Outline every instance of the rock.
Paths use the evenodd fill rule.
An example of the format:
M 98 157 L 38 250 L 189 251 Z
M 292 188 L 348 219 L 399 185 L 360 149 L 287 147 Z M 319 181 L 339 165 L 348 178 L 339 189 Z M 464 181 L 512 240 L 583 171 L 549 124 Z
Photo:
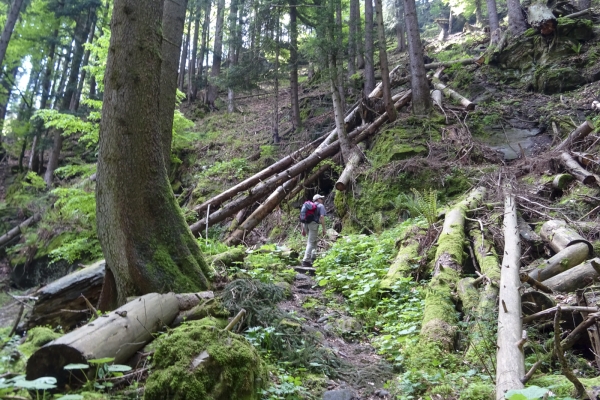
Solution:
M 374 392 L 375 395 L 381 398 L 386 398 L 384 397 L 390 396 L 390 392 L 389 392 L 386 390 L 380 389 Z
M 291 297 L 292 293 L 291 289 L 291 285 L 289 283 L 281 281 L 282 282 L 277 282 L 276 281 L 275 286 L 282 288 L 284 291 L 285 297 L 287 298 Z
M 307 275 L 301 273 L 297 273 L 295 277 L 296 280 L 311 280 L 311 278 Z
M 566 91 L 575 89 L 587 82 L 581 72 L 571 67 L 553 67 L 549 65 L 537 69 L 535 73 L 534 87 L 537 92 L 541 92 L 547 94 L 561 93 Z
M 316 269 L 311 267 L 295 266 L 293 268 L 297 273 L 313 276 L 317 275 L 316 274 Z
M 329 332 L 337 332 L 343 336 L 352 335 L 350 334 L 361 332 L 362 330 L 362 325 L 359 321 L 352 317 L 346 316 L 342 316 L 332 320 L 325 325 L 324 329 Z
M 336 390 L 330 390 L 325 392 L 323 396 L 323 400 L 351 400 L 356 399 L 356 395 L 355 392 L 349 389 L 340 389 Z

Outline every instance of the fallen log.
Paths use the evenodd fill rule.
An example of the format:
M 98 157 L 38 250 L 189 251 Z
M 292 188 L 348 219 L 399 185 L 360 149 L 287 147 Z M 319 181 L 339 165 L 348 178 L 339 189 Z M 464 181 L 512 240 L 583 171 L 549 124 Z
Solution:
M 443 111 L 442 101 L 443 99 L 443 95 L 441 90 L 436 89 L 431 92 L 431 96 L 434 103 L 436 105 Z
M 440 233 L 435 259 L 435 265 L 432 279 L 429 284 L 425 302 L 420 340 L 436 344 L 445 349 L 450 350 L 454 349 L 455 335 L 458 329 L 458 322 L 455 307 L 450 294 L 452 286 L 456 286 L 460 278 L 464 259 L 463 244 L 465 240 L 464 222 L 467 211 L 476 208 L 478 203 L 482 200 L 485 194 L 485 188 L 479 187 L 471 191 L 466 199 L 458 203 L 446 214 L 441 234 Z
M 584 238 L 579 235 L 577 231 L 568 226 L 566 222 L 562 220 L 550 220 L 543 224 L 540 231 L 540 235 L 544 241 L 548 244 L 551 249 L 558 253 L 568 247 L 578 243 L 584 243 L 588 246 L 589 254 L 593 254 L 594 250 L 592 244 Z
M 405 236 L 402 238 L 400 248 L 385 277 L 380 282 L 379 287 L 383 290 L 388 290 L 393 288 L 394 284 L 402 278 L 409 276 L 413 269 L 412 266 L 418 258 L 419 241 L 418 240 L 419 235 L 418 232 L 406 232 Z M 422 228 L 420 233 L 424 233 Z
M 57 388 L 63 388 L 69 381 L 69 372 L 63 369 L 64 365 L 87 363 L 87 359 L 114 358 L 114 362 L 118 364 L 124 362 L 153 338 L 153 334 L 163 327 L 170 324 L 179 312 L 179 305 L 177 297 L 173 293 L 163 294 L 152 293 L 143 296 L 94 321 L 47 344 L 39 349 L 29 358 L 26 368 L 26 376 L 29 381 L 42 377 L 49 376 L 57 378 Z
M 527 316 L 522 319 L 522 323 L 524 324 L 540 319 L 547 317 L 552 317 L 558 308 L 555 306 L 531 315 Z M 596 312 L 600 311 L 597 307 L 568 306 L 561 306 L 562 311 L 573 312 Z
M 286 198 L 288 200 L 292 199 L 303 190 L 307 188 L 307 187 L 318 179 L 323 173 L 331 168 L 331 165 L 327 163 L 318 168 L 316 171 L 304 179 L 301 184 L 295 187 Z
M 266 196 L 276 188 L 290 179 L 309 169 L 314 167 L 324 159 L 333 155 L 339 151 L 339 141 L 336 141 L 319 151 L 315 152 L 308 157 L 295 164 L 286 170 L 280 172 L 255 187 L 249 191 L 249 195 L 235 200 L 213 213 L 208 218 L 208 227 L 225 219 L 234 213 L 258 200 Z M 385 113 L 368 126 L 363 126 L 356 129 L 348 135 L 349 140 L 358 143 L 376 132 L 383 123 L 387 121 L 387 114 Z M 411 91 L 407 91 L 403 96 L 397 95 L 393 97 L 397 109 L 405 105 L 411 99 Z M 192 233 L 197 234 L 206 224 L 207 219 L 206 217 L 190 226 Z
M 585 243 L 576 243 L 567 247 L 543 263 L 527 275 L 537 281 L 542 282 L 582 263 L 589 257 L 589 246 Z
M 435 89 L 443 91 L 445 95 L 454 99 L 460 103 L 466 110 L 474 110 L 475 104 L 446 85 L 439 80 L 434 78 L 432 81 Z
M 576 18 L 585 15 L 589 14 L 591 11 L 590 7 L 586 9 L 570 14 L 564 16 L 563 18 Z
M 587 167 L 597 165 L 599 164 L 599 158 L 594 154 L 590 153 L 572 152 L 573 155 L 582 166 Z
M 269 214 L 276 208 L 296 185 L 298 180 L 297 177 L 288 181 L 273 192 L 262 205 L 257 208 L 224 242 L 228 245 L 236 245 L 242 242 L 246 234 L 251 231 Z
M 521 252 L 519 236 L 515 234 L 518 230 L 516 202 L 514 195 L 507 190 L 505 197 L 505 208 L 503 224 L 504 228 L 505 251 L 502 263 L 500 283 L 500 305 L 498 313 L 498 325 L 496 383 L 496 400 L 502 400 L 508 390 L 524 388 L 521 380 L 525 375 L 523 349 L 518 344 L 522 338 L 521 299 L 519 292 L 520 282 L 519 273 Z
M 478 64 L 478 58 L 471 58 L 467 59 L 457 60 L 452 61 L 442 62 L 437 62 L 426 64 L 424 65 L 426 70 L 433 70 L 437 69 L 441 67 L 450 67 L 454 65 L 459 65 Z
M 207 256 L 206 259 L 207 263 L 214 266 L 217 265 L 223 267 L 228 267 L 233 265 L 236 263 L 242 263 L 246 255 L 245 249 L 238 247 L 234 247 L 225 252 L 211 256 Z
M 600 313 L 596 312 L 595 313 L 589 314 L 584 321 L 577 326 L 566 338 L 561 341 L 561 343 L 563 350 L 567 350 L 573 347 L 579 340 L 586 333 L 588 329 L 597 322 L 600 317 Z
M 103 259 L 90 266 L 65 276 L 39 289 L 33 294 L 37 299 L 26 322 L 27 329 L 47 325 L 53 327 L 62 326 L 65 331 L 73 328 L 79 323 L 88 319 L 93 312 L 87 305 L 87 300 L 94 306 L 98 301 L 104 280 L 105 264 Z
M 528 22 L 530 26 L 542 34 L 540 35 L 546 36 L 552 34 L 556 30 L 557 24 L 557 20 L 553 13 L 551 9 L 547 7 L 546 3 L 536 3 L 528 6 Z
M 552 182 L 552 187 L 556 189 L 563 190 L 565 190 L 572 181 L 573 180 L 573 176 L 569 174 L 559 174 L 554 177 L 554 178 Z
M 555 276 L 544 281 L 544 285 L 557 292 L 568 293 L 587 286 L 591 284 L 600 277 L 600 258 L 594 258 L 565 271 Z
M 2 247 L 21 235 L 26 228 L 30 225 L 36 222 L 40 219 L 40 214 L 35 214 L 30 217 L 15 227 L 11 229 L 5 234 L 0 237 L 0 247 Z
M 564 151 L 569 150 L 572 145 L 577 143 L 584 139 L 588 135 L 595 129 L 592 123 L 588 121 L 584 121 L 581 125 L 577 127 L 574 131 L 570 133 L 568 137 L 555 148 L 558 151 Z
M 571 174 L 579 181 L 586 185 L 593 185 L 598 183 L 594 175 L 586 170 L 575 160 L 571 156 L 571 155 L 563 151 L 560 155 L 560 161 Z
M 350 157 L 347 164 L 335 185 L 335 188 L 340 191 L 346 191 L 349 181 L 353 178 L 354 171 L 361 161 L 363 157 L 363 153 L 365 149 L 364 143 L 359 144 Z
M 517 215 L 518 221 L 518 227 L 520 236 L 525 240 L 535 245 L 539 245 L 542 241 L 541 237 L 534 231 L 533 231 L 529 225 L 522 217 L 520 213 Z

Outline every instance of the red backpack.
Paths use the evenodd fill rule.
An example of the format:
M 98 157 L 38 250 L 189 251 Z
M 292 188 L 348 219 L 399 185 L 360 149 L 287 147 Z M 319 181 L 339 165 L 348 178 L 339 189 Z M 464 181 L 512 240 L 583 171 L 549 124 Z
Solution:
M 300 222 L 304 223 L 317 222 L 318 220 L 318 211 L 317 204 L 309 200 L 308 199 L 303 205 L 300 212 Z

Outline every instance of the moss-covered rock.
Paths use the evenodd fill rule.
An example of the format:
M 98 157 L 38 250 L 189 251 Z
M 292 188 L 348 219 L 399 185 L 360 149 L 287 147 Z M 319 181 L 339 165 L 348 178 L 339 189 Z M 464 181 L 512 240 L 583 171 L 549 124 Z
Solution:
M 39 348 L 52 341 L 62 336 L 62 334 L 48 327 L 35 327 L 35 328 L 28 330 L 26 340 L 23 345 L 19 346 L 19 350 L 27 356 L 29 356 Z
M 534 75 L 534 87 L 536 91 L 548 94 L 560 93 L 577 88 L 586 82 L 586 80 L 579 70 L 569 67 L 559 67 L 551 65 L 547 65 L 537 69 Z
M 150 400 L 175 399 L 181 400 L 188 399 L 225 400 L 229 399 L 244 400 L 260 400 L 260 391 L 267 383 L 266 369 L 257 352 L 243 337 L 217 328 L 214 321 L 210 319 L 190 322 L 157 339 L 157 348 L 154 358 L 154 372 L 150 375 L 145 388 L 145 399 Z M 198 357 L 203 360 L 198 363 L 193 361 Z

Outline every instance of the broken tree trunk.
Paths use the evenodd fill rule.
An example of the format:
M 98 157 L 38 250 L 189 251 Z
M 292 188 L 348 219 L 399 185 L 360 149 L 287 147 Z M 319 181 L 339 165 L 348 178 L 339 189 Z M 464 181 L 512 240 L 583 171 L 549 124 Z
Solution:
M 568 247 L 578 243 L 584 243 L 588 246 L 589 254 L 593 254 L 594 249 L 591 243 L 579 235 L 577 231 L 568 226 L 566 222 L 562 220 L 550 220 L 543 224 L 540 233 L 541 237 L 549 246 L 553 250 L 558 253 Z
M 560 160 L 567 170 L 579 181 L 586 185 L 593 185 L 598 183 L 594 175 L 586 170 L 575 160 L 571 156 L 571 155 L 563 151 L 560 155 Z
M 548 279 L 543 282 L 546 286 L 554 291 L 559 292 L 568 293 L 587 286 L 597 280 L 600 275 L 600 258 L 594 258 L 561 273 L 553 277 Z
M 31 224 L 37 222 L 40 218 L 39 214 L 35 214 L 27 219 L 23 222 L 10 230 L 5 234 L 0 237 L 0 247 L 4 246 L 14 239 L 20 236 L 24 229 L 25 229 Z
M 237 199 L 231 202 L 208 217 L 208 227 L 225 219 L 241 209 L 266 196 L 276 188 L 290 179 L 309 169 L 314 167 L 324 159 L 332 156 L 339 151 L 339 140 L 319 151 L 316 152 L 287 169 L 273 176 L 250 190 L 248 196 Z M 371 124 L 356 129 L 348 135 L 349 139 L 356 143 L 360 142 L 369 136 L 375 133 L 383 123 L 387 121 L 387 115 L 385 112 Z M 411 92 L 410 90 L 398 99 L 400 95 L 394 96 L 395 106 L 398 109 L 405 105 L 411 99 Z M 203 218 L 189 227 L 195 235 L 206 225 L 207 219 Z
M 554 177 L 554 178 L 552 182 L 552 187 L 556 189 L 563 190 L 565 190 L 572 181 L 573 180 L 573 176 L 569 174 L 559 174 Z
M 586 243 L 577 243 L 567 247 L 540 265 L 528 274 L 531 278 L 541 282 L 561 273 L 584 262 L 589 257 L 589 249 Z
M 443 349 L 453 350 L 458 321 L 452 297 L 452 292 L 460 278 L 464 259 L 463 244 L 465 240 L 464 222 L 467 211 L 476 208 L 478 203 L 482 200 L 485 194 L 485 188 L 479 187 L 471 192 L 467 198 L 454 206 L 446 215 L 442 231 L 439 238 L 433 277 L 429 285 L 426 298 L 421 331 L 421 341 L 432 342 L 440 345 Z
M 490 358 L 485 356 L 483 352 L 488 350 L 483 349 L 480 343 L 485 343 L 495 335 L 494 321 L 497 317 L 496 306 L 499 292 L 500 272 L 500 266 L 496 252 L 493 245 L 490 241 L 486 240 L 480 227 L 473 222 L 468 228 L 469 236 L 473 243 L 474 253 L 482 275 L 486 278 L 484 289 L 479 293 L 479 302 L 475 314 L 476 321 L 469 334 L 470 340 L 470 344 L 465 357 L 472 362 L 478 362 L 489 371 L 493 371 L 494 367 L 490 362 Z
M 242 242 L 246 234 L 251 231 L 268 215 L 276 208 L 296 185 L 298 181 L 297 177 L 288 181 L 273 192 L 262 205 L 257 208 L 227 239 L 225 243 L 228 245 L 236 245 Z
M 174 293 L 163 294 L 151 293 L 130 302 L 105 316 L 98 318 L 90 323 L 47 344 L 39 349 L 29 358 L 26 368 L 27 379 L 31 380 L 47 376 L 56 377 L 58 388 L 63 388 L 68 381 L 70 372 L 63 369 L 64 365 L 71 364 L 87 363 L 88 359 L 113 358 L 115 363 L 122 364 L 137 351 L 153 338 L 153 334 L 162 327 L 171 323 L 179 312 L 179 302 Z
M 349 159 L 347 164 L 335 185 L 335 188 L 340 191 L 346 191 L 348 184 L 353 177 L 354 171 L 361 161 L 363 156 L 363 153 L 365 149 L 365 145 L 362 143 L 357 146 Z
M 102 260 L 90 266 L 65 276 L 37 290 L 32 296 L 37 297 L 36 301 L 26 323 L 27 329 L 47 325 L 53 327 L 61 326 L 66 330 L 72 329 L 79 323 L 89 318 L 93 312 L 88 305 L 87 300 L 93 307 L 97 304 L 103 284 L 106 263 Z
M 320 176 L 322 174 L 326 171 L 330 169 L 331 165 L 329 164 L 325 164 L 320 167 L 313 173 L 304 179 L 301 184 L 295 187 L 286 198 L 288 200 L 293 199 L 301 191 L 307 188 L 307 186 L 311 184 L 317 180 Z
M 441 90 L 436 90 L 438 89 L 431 91 L 431 96 L 434 104 L 436 105 L 443 111 L 442 101 L 443 99 L 443 94 Z
M 553 13 L 551 9 L 547 7 L 546 2 L 542 3 L 537 3 L 533 4 L 528 7 L 528 22 L 531 27 L 535 29 L 539 32 L 544 36 L 550 35 L 556 30 L 557 24 L 557 20 Z
M 496 376 L 496 400 L 504 399 L 506 391 L 513 389 L 522 389 L 524 384 L 520 381 L 525 376 L 524 363 L 524 355 L 521 347 L 517 344 L 522 338 L 521 305 L 521 298 L 519 293 L 520 281 L 519 273 L 521 252 L 518 232 L 517 213 L 515 198 L 508 187 L 505 196 L 505 208 L 503 224 L 504 228 L 505 251 L 502 263 L 499 294 L 500 302 L 498 317 L 497 361 Z
M 454 99 L 460 103 L 466 110 L 474 110 L 475 106 L 476 105 L 466 98 L 447 86 L 437 79 L 434 78 L 432 81 L 435 89 L 443 91 L 445 95 Z
M 593 124 L 588 121 L 585 121 L 572 132 L 569 135 L 565 140 L 558 145 L 555 149 L 559 151 L 564 151 L 569 150 L 572 145 L 579 142 L 592 132 L 594 128 Z
M 225 252 L 211 256 L 206 256 L 206 261 L 211 265 L 216 266 L 227 267 L 232 266 L 236 263 L 242 263 L 246 255 L 245 249 L 240 247 L 236 247 L 230 249 Z
M 385 277 L 381 281 L 379 287 L 384 290 L 392 289 L 395 283 L 402 278 L 409 276 L 413 270 L 413 266 L 416 262 L 418 258 L 419 241 L 418 238 L 426 233 L 422 227 L 416 232 L 412 231 L 406 231 L 404 236 L 401 240 L 401 246 L 396 256 Z

